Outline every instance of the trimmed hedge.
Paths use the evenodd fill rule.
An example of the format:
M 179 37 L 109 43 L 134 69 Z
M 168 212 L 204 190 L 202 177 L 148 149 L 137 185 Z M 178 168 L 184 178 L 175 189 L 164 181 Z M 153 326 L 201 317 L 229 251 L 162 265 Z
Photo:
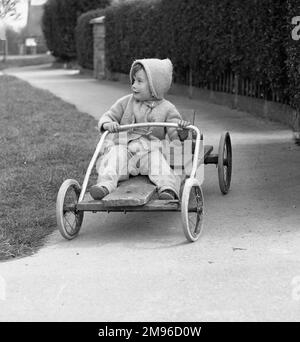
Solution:
M 159 14 L 156 6 L 154 6 L 155 1 L 125 1 L 125 2 L 117 4 L 106 9 L 106 16 L 105 20 L 106 32 L 106 62 L 109 70 L 119 72 L 128 73 L 133 60 L 139 57 L 158 57 L 163 55 L 159 52 L 152 47 L 157 45 L 158 49 L 163 49 L 164 44 L 159 42 L 161 35 L 157 35 L 157 28 L 161 26 L 161 20 L 159 20 Z M 153 24 L 153 30 L 149 29 L 151 24 Z M 150 22 L 153 17 L 154 21 Z
M 105 11 L 102 9 L 96 9 L 83 14 L 78 18 L 77 24 L 75 32 L 76 39 L 77 59 L 78 64 L 82 67 L 88 69 L 93 70 L 93 25 L 90 24 L 90 21 L 93 19 L 104 15 Z
M 165 0 L 153 1 L 127 1 L 111 7 L 106 10 L 106 65 L 111 72 L 128 73 L 130 66 L 134 59 L 153 57 L 164 58 L 169 57 L 174 65 L 174 80 L 179 83 L 189 84 L 189 75 L 192 74 L 192 86 L 211 88 L 225 75 L 235 74 L 241 82 L 251 82 L 251 90 L 249 94 L 269 100 L 279 99 L 283 102 L 289 101 L 295 106 L 299 106 L 298 98 L 299 94 L 299 72 L 295 77 L 295 69 L 298 65 L 300 42 L 290 41 L 287 48 L 287 41 L 290 40 L 291 25 L 286 24 L 291 21 L 291 15 L 300 15 L 299 6 L 299 0 L 251 0 L 242 2 L 238 0 Z
M 42 27 L 48 48 L 54 56 L 61 60 L 68 61 L 76 59 L 75 29 L 77 22 L 77 18 L 83 13 L 93 9 L 106 7 L 110 4 L 110 0 L 48 0 L 44 7 L 44 11 L 42 21 Z
M 287 52 L 287 66 L 289 82 L 289 89 L 288 89 L 293 107 L 297 108 L 300 113 L 300 40 L 293 40 L 291 33 L 288 40 L 287 38 L 286 50 Z M 292 25 L 292 18 L 300 15 L 300 4 L 299 0 L 287 0 L 288 18 L 288 31 L 291 32 L 295 27 L 295 25 Z M 300 118 L 299 120 L 299 126 L 300 124 Z

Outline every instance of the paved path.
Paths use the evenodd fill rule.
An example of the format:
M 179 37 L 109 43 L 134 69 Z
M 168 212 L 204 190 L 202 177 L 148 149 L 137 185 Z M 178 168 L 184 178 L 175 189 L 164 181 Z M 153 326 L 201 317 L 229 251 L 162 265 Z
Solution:
M 245 113 L 219 106 L 177 96 L 168 96 L 177 106 L 198 109 L 197 124 L 203 130 L 207 143 L 217 146 L 221 131 L 229 130 L 232 134 L 234 165 L 231 192 L 226 196 L 222 196 L 218 188 L 216 167 L 207 165 L 203 189 L 206 204 L 205 227 L 201 240 L 192 244 L 185 242 L 179 215 L 166 213 L 96 214 L 86 215 L 81 233 L 75 240 L 66 241 L 56 232 L 50 237 L 46 247 L 33 256 L 0 264 L 0 320 L 87 321 L 293 321 L 300 320 L 300 149 L 292 142 L 290 130 L 278 124 L 268 122 Z M 97 118 L 119 97 L 128 92 L 128 86 L 120 83 L 96 80 L 78 75 L 73 71 L 56 70 L 44 66 L 10 70 L 6 72 L 24 79 L 34 85 L 51 91 L 67 101 L 74 103 L 81 111 L 89 113 Z

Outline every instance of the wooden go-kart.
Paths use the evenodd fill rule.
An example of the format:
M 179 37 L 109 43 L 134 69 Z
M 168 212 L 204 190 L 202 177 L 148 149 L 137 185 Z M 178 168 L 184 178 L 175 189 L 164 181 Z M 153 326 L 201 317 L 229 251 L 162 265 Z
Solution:
M 199 238 L 203 227 L 204 201 L 203 194 L 201 186 L 202 180 L 197 177 L 197 170 L 205 164 L 217 164 L 218 172 L 219 186 L 222 193 L 226 195 L 229 190 L 231 180 L 232 164 L 232 151 L 230 135 L 227 131 L 221 135 L 219 145 L 218 154 L 212 154 L 213 146 L 207 145 L 203 145 L 203 136 L 195 125 L 194 127 L 195 111 L 192 116 L 182 115 L 184 119 L 194 123 L 186 128 L 192 132 L 192 166 L 189 174 L 184 175 L 181 188 L 181 195 L 179 200 L 162 200 L 158 199 L 156 186 L 150 182 L 147 176 L 134 176 L 125 181 L 121 182 L 116 190 L 105 197 L 101 200 L 92 200 L 86 193 L 89 178 L 93 168 L 109 132 L 107 131 L 102 134 L 87 170 L 82 186 L 75 179 L 69 179 L 63 182 L 58 193 L 56 207 L 56 214 L 58 227 L 63 237 L 70 240 L 77 236 L 81 227 L 85 211 L 96 212 L 127 212 L 142 211 L 147 212 L 158 211 L 181 212 L 182 225 L 184 233 L 188 241 L 193 242 Z M 158 127 L 179 127 L 174 123 L 169 123 L 165 122 L 157 123 L 143 123 L 121 126 L 121 131 L 125 131 L 133 128 Z

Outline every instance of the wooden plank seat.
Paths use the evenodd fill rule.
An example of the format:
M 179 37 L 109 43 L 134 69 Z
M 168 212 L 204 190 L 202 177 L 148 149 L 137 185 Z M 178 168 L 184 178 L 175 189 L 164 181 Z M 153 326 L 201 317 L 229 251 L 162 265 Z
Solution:
M 130 177 L 129 180 L 120 182 L 118 188 L 113 192 L 105 197 L 101 200 L 92 200 L 88 194 L 85 197 L 83 201 L 77 204 L 77 209 L 87 211 L 167 211 L 176 211 L 180 210 L 180 200 L 159 200 L 156 186 L 149 180 L 148 176 L 143 176 L 142 175 Z
M 177 211 L 181 211 L 181 204 L 180 200 L 162 200 L 158 199 L 158 194 L 155 186 L 149 180 L 147 176 L 133 176 L 129 180 L 121 182 L 116 191 L 108 195 L 102 200 L 92 200 L 88 194 L 85 196 L 84 200 L 76 205 L 76 209 L 80 210 L 96 212 L 98 211 L 111 212 L 131 212 L 139 211 L 143 212 L 158 211 L 167 211 L 172 212 Z M 132 193 L 126 193 L 126 189 L 132 189 L 136 182 L 141 187 L 143 184 L 143 191 L 139 190 L 137 194 L 137 199 L 135 200 Z M 181 187 L 181 194 L 184 186 L 184 179 L 183 177 Z M 197 211 L 197 207 L 188 209 L 191 211 Z M 141 201 L 143 193 L 145 195 Z M 144 205 L 140 203 L 145 202 Z M 151 187 L 150 191 L 149 182 Z
M 146 204 L 149 200 L 156 190 L 156 186 L 150 181 L 148 177 L 144 176 L 137 176 L 131 177 L 128 180 L 120 182 L 116 190 L 104 197 L 102 201 L 105 206 L 138 206 Z
M 150 199 L 149 202 L 143 205 L 133 206 L 124 205 L 122 206 L 109 206 L 102 201 L 104 200 L 98 201 L 83 201 L 77 205 L 77 210 L 92 211 L 118 212 L 147 211 L 180 211 L 181 209 L 180 202 L 177 200 L 170 201 L 166 200 Z

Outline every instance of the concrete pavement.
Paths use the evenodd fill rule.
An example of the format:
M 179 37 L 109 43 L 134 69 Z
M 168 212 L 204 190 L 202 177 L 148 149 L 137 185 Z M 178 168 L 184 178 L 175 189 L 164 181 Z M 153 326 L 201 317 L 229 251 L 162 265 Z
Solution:
M 205 227 L 201 240 L 192 244 L 186 242 L 181 227 L 180 215 L 170 213 L 86 214 L 81 233 L 75 240 L 65 241 L 57 231 L 50 236 L 47 245 L 33 256 L 0 264 L 0 321 L 230 321 L 298 321 L 300 317 L 300 166 L 300 149 L 293 143 L 291 131 L 281 125 L 268 122 L 239 111 L 178 96 L 168 96 L 170 100 L 180 108 L 196 108 L 197 114 L 196 124 L 203 130 L 206 143 L 217 147 L 220 135 L 225 129 L 230 131 L 233 144 L 233 165 L 232 188 L 227 196 L 222 196 L 218 188 L 217 171 L 214 166 L 206 166 L 203 189 L 205 201 Z M 129 92 L 128 85 L 106 81 L 99 81 L 79 75 L 74 71 L 39 66 L 4 71 L 21 78 L 40 88 L 47 89 L 63 99 L 76 105 L 78 109 L 97 118 L 119 97 Z

